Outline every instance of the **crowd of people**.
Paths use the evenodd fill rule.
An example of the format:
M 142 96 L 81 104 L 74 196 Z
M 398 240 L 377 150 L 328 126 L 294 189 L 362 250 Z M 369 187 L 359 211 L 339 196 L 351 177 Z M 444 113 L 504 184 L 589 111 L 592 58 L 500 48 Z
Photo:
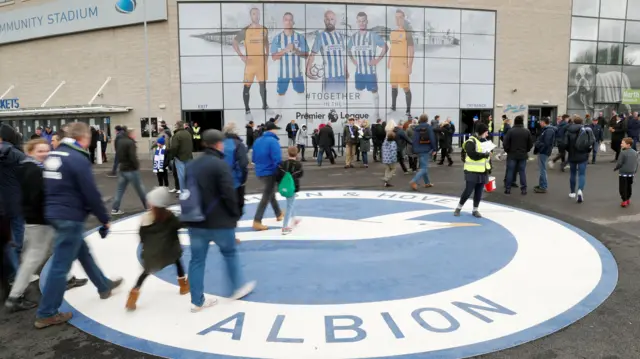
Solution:
M 231 285 L 229 297 L 237 300 L 251 293 L 257 283 L 244 279 L 240 268 L 235 229 L 244 212 L 245 188 L 251 164 L 263 187 L 262 196 L 254 214 L 253 229 L 259 232 L 270 229 L 263 221 L 267 207 L 271 207 L 284 235 L 292 233 L 301 221 L 295 214 L 295 194 L 300 191 L 307 138 L 311 139 L 317 165 L 322 166 L 325 156 L 333 165 L 336 157 L 334 123 L 326 123 L 311 132 L 292 121 L 285 128 L 289 140 L 284 159 L 278 135 L 278 117 L 256 128 L 252 122 L 247 125 L 246 142 L 241 139 L 234 124 L 227 124 L 222 130 L 198 131 L 198 146 L 203 154 L 194 159 L 194 138 L 186 123 L 178 121 L 172 130 L 162 121 L 161 131 L 153 146 L 153 172 L 157 174 L 158 186 L 147 193 L 141 179 L 135 129 L 116 126 L 114 164 L 118 181 L 110 215 L 122 215 L 121 202 L 129 183 L 133 186 L 144 210 L 139 233 L 142 246 L 142 272 L 127 298 L 126 309 L 135 311 L 143 282 L 149 275 L 169 265 L 175 265 L 180 295 L 191 294 L 192 313 L 216 305 L 216 299 L 204 297 L 204 269 L 210 243 L 214 241 L 223 257 Z M 0 267 L 0 289 L 10 312 L 37 308 L 35 327 L 42 328 L 68 321 L 73 314 L 58 312 L 65 291 L 92 282 L 100 299 L 108 299 L 122 283 L 122 278 L 107 278 L 96 264 L 84 239 L 85 221 L 90 213 L 101 223 L 99 234 L 108 236 L 111 219 L 96 185 L 91 165 L 96 153 L 91 151 L 95 129 L 76 121 L 54 133 L 47 127 L 23 145 L 21 135 L 9 126 L 0 125 L 0 241 L 2 251 Z M 517 187 L 524 196 L 528 190 L 526 171 L 532 149 L 537 158 L 539 177 L 534 193 L 546 193 L 548 189 L 547 170 L 560 160 L 562 172 L 569 168 L 569 196 L 579 203 L 584 202 L 587 163 L 595 163 L 598 151 L 604 150 L 604 127 L 587 117 L 562 115 L 553 125 L 548 117 L 542 119 L 535 133 L 526 127 L 523 116 L 516 116 L 512 123 L 505 115 L 499 135 L 507 162 L 503 193 L 508 194 Z M 369 167 L 369 150 L 373 161 L 384 165 L 383 187 L 392 187 L 397 165 L 406 174 L 414 174 L 407 186 L 413 190 L 433 187 L 428 170 L 430 161 L 453 164 L 451 156 L 455 128 L 450 119 L 441 121 L 438 115 L 432 120 L 425 113 L 418 118 L 399 123 L 379 120 L 374 124 L 350 118 L 340 131 L 345 158 L 344 169 L 352 169 L 361 158 L 364 169 Z M 492 159 L 499 150 L 492 142 L 491 122 L 477 120 L 472 135 L 461 141 L 465 187 L 454 215 L 459 217 L 465 203 L 473 195 L 472 215 L 480 219 L 479 206 L 492 170 Z M 607 124 L 615 157 L 622 207 L 630 205 L 633 181 L 638 166 L 636 150 L 640 121 L 636 112 L 624 118 L 614 114 Z M 42 295 L 38 304 L 24 298 L 27 288 L 37 277 L 50 257 L 50 268 L 42 287 Z M 178 232 L 186 227 L 190 237 L 191 261 L 185 271 Z M 71 264 L 76 260 L 80 262 L 89 279 L 70 276 Z M 182 213 L 178 217 L 168 209 L 173 200 L 172 193 L 177 193 Z M 276 197 L 278 193 L 286 199 L 286 208 L 281 208 Z M 173 172 L 175 187 L 170 189 L 168 172 Z M 557 147 L 558 155 L 552 158 L 553 149 Z

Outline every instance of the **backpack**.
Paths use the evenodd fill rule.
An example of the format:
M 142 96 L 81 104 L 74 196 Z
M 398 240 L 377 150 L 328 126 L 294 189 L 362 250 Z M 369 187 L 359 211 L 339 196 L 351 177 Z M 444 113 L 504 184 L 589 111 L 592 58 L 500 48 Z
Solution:
M 291 172 L 292 168 L 295 169 L 291 162 L 286 161 L 281 164 L 280 171 L 285 172 L 279 180 L 278 187 L 278 191 L 282 197 L 286 198 L 290 198 L 295 196 L 295 191 L 296 189 L 295 184 L 295 180 Z M 287 163 L 287 168 L 285 169 L 283 164 Z
M 418 130 L 419 135 L 418 138 L 418 143 L 421 144 L 431 144 L 431 138 L 427 127 Z
M 278 186 L 278 191 L 282 197 L 286 198 L 290 198 L 295 196 L 295 184 L 294 179 L 290 172 L 286 171 Z
M 574 145 L 575 149 L 579 152 L 591 152 L 594 141 L 595 143 L 593 132 L 588 128 L 582 127 L 577 137 Z
M 197 182 L 197 171 L 202 167 L 202 162 L 212 160 L 205 155 L 187 165 L 185 169 L 185 178 L 186 186 L 181 187 L 181 193 L 179 198 L 181 209 L 180 221 L 192 223 L 202 222 L 206 220 L 206 215 L 210 213 L 219 201 L 219 199 L 216 199 L 209 204 L 206 209 L 203 209 L 202 200 Z

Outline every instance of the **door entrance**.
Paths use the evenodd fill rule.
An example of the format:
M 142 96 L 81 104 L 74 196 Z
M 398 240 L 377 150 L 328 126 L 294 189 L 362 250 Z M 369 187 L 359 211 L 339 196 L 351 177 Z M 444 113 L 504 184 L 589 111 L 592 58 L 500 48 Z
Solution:
M 532 105 L 528 106 L 527 127 L 535 138 L 541 132 L 540 120 L 545 117 L 550 117 L 550 123 L 553 124 L 556 122 L 557 112 L 557 107 L 553 106 L 539 106 Z
M 492 110 L 468 109 L 460 109 L 460 119 L 458 131 L 459 135 L 458 142 L 458 146 L 462 146 L 462 142 L 466 141 L 473 132 L 475 122 L 481 120 L 486 121 L 490 115 L 491 117 L 493 112 Z
M 202 132 L 208 129 L 216 129 L 221 131 L 224 125 L 223 110 L 201 110 L 199 111 L 183 111 L 183 120 L 188 123 L 192 126 L 197 123 L 200 128 Z

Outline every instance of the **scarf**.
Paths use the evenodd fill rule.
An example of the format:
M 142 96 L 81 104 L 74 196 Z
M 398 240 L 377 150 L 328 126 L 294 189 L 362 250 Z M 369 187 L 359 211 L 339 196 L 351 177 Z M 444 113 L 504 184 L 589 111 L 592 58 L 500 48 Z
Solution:
M 164 172 L 164 170 L 165 148 L 157 148 L 155 151 L 153 163 L 153 172 L 156 173 L 160 172 Z

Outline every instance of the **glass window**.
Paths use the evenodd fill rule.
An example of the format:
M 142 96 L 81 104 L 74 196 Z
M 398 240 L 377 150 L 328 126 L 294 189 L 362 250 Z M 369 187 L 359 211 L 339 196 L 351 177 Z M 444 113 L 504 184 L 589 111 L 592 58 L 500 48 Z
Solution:
M 213 29 L 220 30 L 221 26 L 220 4 L 210 3 L 196 3 L 192 4 L 180 4 L 179 11 L 179 23 L 181 29 Z
M 628 0 L 627 16 L 627 19 L 636 20 L 640 20 L 640 0 Z
M 623 64 L 625 65 L 629 65 L 640 66 L 640 45 L 625 45 L 624 48 L 624 57 Z
M 494 36 L 480 35 L 462 34 L 461 55 L 462 58 L 477 59 L 494 59 L 494 52 L 495 40 Z
M 599 18 L 617 18 L 624 19 L 626 14 L 627 6 L 627 0 L 603 0 L 601 3 Z
M 573 0 L 573 6 L 572 13 L 573 15 L 597 17 L 599 13 L 599 6 L 600 0 Z
M 596 42 L 586 41 L 578 41 L 572 40 L 570 50 L 570 63 L 596 63 L 597 44 Z
M 462 33 L 474 34 L 478 34 L 493 35 L 495 32 L 495 13 L 488 11 L 472 11 L 462 10 Z
M 598 65 L 597 68 L 596 86 L 601 87 L 619 87 L 621 80 L 622 68 L 621 66 L 603 65 Z
M 622 65 L 623 43 L 598 43 L 597 62 L 598 64 L 611 65 Z
M 622 42 L 624 37 L 624 21 L 600 19 L 599 28 L 599 41 L 605 41 Z
M 571 36 L 572 39 L 585 40 L 597 40 L 598 34 L 598 19 L 584 18 L 576 17 L 572 17 Z
M 640 43 L 640 22 L 634 21 L 627 21 L 626 26 L 625 42 L 627 42 Z
M 460 25 L 461 17 L 460 10 L 432 8 L 425 8 L 425 30 L 428 36 L 432 33 L 444 33 L 452 35 L 456 35 L 460 33 L 461 26 Z M 358 7 L 362 7 L 359 4 Z
M 627 78 L 624 80 L 628 80 L 631 88 L 636 88 L 634 89 L 640 88 L 640 66 L 624 66 L 623 69 L 623 74 L 622 76 Z

